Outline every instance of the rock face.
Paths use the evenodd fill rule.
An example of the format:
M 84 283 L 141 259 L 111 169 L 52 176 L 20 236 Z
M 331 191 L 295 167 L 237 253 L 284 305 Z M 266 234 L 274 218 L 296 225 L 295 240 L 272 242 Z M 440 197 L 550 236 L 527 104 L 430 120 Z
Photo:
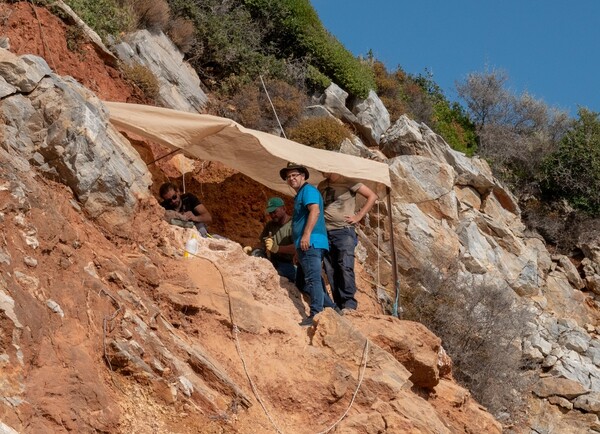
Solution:
M 589 295 L 580 290 L 588 288 L 593 291 L 597 270 L 594 246 L 582 248 L 586 256 L 582 264 L 584 279 L 577 268 L 567 257 L 559 255 L 551 256 L 540 237 L 527 231 L 520 219 L 520 210 L 514 197 L 493 176 L 487 163 L 476 158 L 470 159 L 452 149 L 426 126 L 403 116 L 387 130 L 380 148 L 389 159 L 392 182 L 392 210 L 399 247 L 399 264 L 405 271 L 434 269 L 443 274 L 451 263 L 460 270 L 456 284 L 468 284 L 471 297 L 477 297 L 476 292 L 492 286 L 512 291 L 515 302 L 528 307 L 535 319 L 520 337 L 523 358 L 542 367 L 551 377 L 542 379 L 534 393 L 566 411 L 575 410 L 596 414 L 596 395 L 600 390 L 596 327 L 597 314 Z M 551 414 L 547 407 L 535 405 L 529 417 L 533 425 L 540 424 Z M 595 423 L 583 418 L 577 423 L 578 429 L 593 428 Z
M 135 150 L 108 122 L 108 114 L 96 96 L 70 78 L 61 78 L 52 73 L 43 59 L 33 56 L 17 56 L 5 50 L 0 50 L 0 74 L 11 89 L 0 102 L 0 107 L 5 121 L 2 128 L 3 146 L 7 152 L 16 152 L 30 164 L 37 167 L 50 178 L 57 179 L 69 186 L 92 217 L 111 225 L 124 225 L 139 200 L 147 197 L 150 177 L 145 165 Z
M 375 92 L 371 91 L 366 99 L 353 101 L 351 109 L 347 106 L 348 93 L 334 83 L 332 83 L 316 101 L 317 105 L 309 107 L 311 108 L 309 116 L 325 116 L 325 113 L 316 108 L 321 107 L 326 109 L 328 113 L 341 120 L 352 125 L 359 131 L 366 142 L 370 146 L 378 146 L 380 142 L 382 134 L 387 130 L 390 125 L 389 113 Z
M 201 83 L 197 74 L 189 64 L 183 61 L 183 55 L 164 33 L 153 34 L 146 30 L 140 30 L 125 36 L 122 42 L 116 44 L 114 48 L 120 60 L 131 66 L 136 63 L 147 67 L 155 76 L 159 83 L 159 95 L 156 100 L 162 106 L 182 111 L 195 112 L 202 112 L 208 102 L 208 98 L 201 88 Z

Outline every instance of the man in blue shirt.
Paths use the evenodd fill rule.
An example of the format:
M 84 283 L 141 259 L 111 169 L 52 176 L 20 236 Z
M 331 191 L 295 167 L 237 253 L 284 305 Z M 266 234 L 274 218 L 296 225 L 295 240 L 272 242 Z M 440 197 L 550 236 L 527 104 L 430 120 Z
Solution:
M 288 163 L 286 167 L 280 170 L 280 176 L 297 192 L 294 203 L 294 210 L 292 218 L 292 232 L 298 258 L 304 277 L 304 285 L 303 290 L 310 298 L 310 315 L 299 324 L 307 327 L 312 325 L 314 316 L 323 310 L 326 299 L 328 305 L 333 304 L 325 291 L 321 277 L 321 271 L 323 255 L 329 248 L 323 208 L 323 201 L 320 193 L 315 187 L 307 183 L 309 173 L 306 167 L 293 163 Z

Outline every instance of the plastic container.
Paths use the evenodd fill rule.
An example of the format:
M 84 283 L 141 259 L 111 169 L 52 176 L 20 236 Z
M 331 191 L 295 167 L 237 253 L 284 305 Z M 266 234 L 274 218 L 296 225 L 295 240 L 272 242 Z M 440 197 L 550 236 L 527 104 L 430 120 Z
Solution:
M 198 242 L 197 237 L 193 236 L 187 240 L 185 245 L 184 258 L 188 258 L 192 257 L 197 254 L 198 248 Z

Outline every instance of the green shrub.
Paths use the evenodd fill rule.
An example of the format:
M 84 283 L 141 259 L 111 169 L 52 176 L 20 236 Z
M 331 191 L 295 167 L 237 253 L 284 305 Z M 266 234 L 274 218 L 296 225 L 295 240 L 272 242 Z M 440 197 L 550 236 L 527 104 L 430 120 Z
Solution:
M 308 65 L 306 73 L 306 83 L 310 90 L 321 92 L 331 85 L 331 79 L 324 74 L 312 65 Z
M 262 23 L 266 32 L 265 41 L 269 44 L 276 47 L 282 56 L 292 56 L 296 58 L 307 58 L 312 65 L 325 76 L 329 77 L 352 95 L 363 98 L 367 96 L 369 91 L 375 88 L 375 81 L 371 70 L 368 65 L 364 64 L 351 53 L 333 36 L 324 28 L 316 12 L 308 0 L 242 0 L 243 4 L 251 11 L 253 17 Z
M 334 118 L 328 117 L 319 117 L 317 118 L 310 118 L 300 121 L 297 127 L 291 129 L 288 133 L 288 138 L 295 141 L 315 148 L 331 150 L 339 150 L 340 145 L 343 140 L 352 136 L 347 127 Z
M 65 0 L 66 3 L 78 14 L 80 18 L 100 35 L 104 40 L 108 35 L 117 36 L 123 32 L 134 30 L 135 18 L 131 9 L 121 5 L 115 0 Z
M 443 137 L 446 142 L 454 149 L 464 153 L 469 156 L 473 156 L 477 149 L 477 138 L 474 125 L 469 119 L 462 108 L 458 103 L 450 103 L 444 99 L 434 104 L 432 129 Z
M 188 53 L 190 62 L 204 81 L 209 87 L 218 89 L 225 85 L 228 93 L 236 90 L 237 76 L 242 76 L 241 83 L 246 83 L 253 80 L 260 73 L 265 71 L 271 63 L 262 50 L 263 31 L 260 27 L 252 18 L 249 12 L 236 1 L 224 2 L 220 0 L 168 0 L 174 15 L 186 18 L 193 22 L 196 31 L 195 42 Z M 228 79 L 231 83 L 221 83 Z
M 125 65 L 121 68 L 126 78 L 137 86 L 138 86 L 145 96 L 153 100 L 159 95 L 159 84 L 157 79 L 150 69 L 138 63 L 131 65 Z
M 75 25 L 69 25 L 66 30 L 66 41 L 67 47 L 70 51 L 78 53 L 82 56 L 85 52 L 83 48 L 83 43 L 87 40 L 82 30 L 79 26 Z
M 600 215 L 600 114 L 581 108 L 578 113 L 579 118 L 559 143 L 558 150 L 549 155 L 543 163 L 541 185 L 544 193 L 548 196 L 555 199 L 565 199 L 574 207 L 585 211 L 593 215 Z

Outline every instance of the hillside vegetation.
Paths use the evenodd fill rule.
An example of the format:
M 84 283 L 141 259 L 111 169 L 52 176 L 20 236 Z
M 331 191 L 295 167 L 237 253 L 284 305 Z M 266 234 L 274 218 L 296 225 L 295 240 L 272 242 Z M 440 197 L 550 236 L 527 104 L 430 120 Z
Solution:
M 508 74 L 496 69 L 473 73 L 457 84 L 457 92 L 465 106 L 449 100 L 428 71 L 415 75 L 407 73 L 399 67 L 392 71 L 369 53 L 364 57 L 356 57 L 325 29 L 309 0 L 160 0 L 153 2 L 138 0 L 66 0 L 104 39 L 137 28 L 165 31 L 186 55 L 207 87 L 218 97 L 213 112 L 234 119 L 249 127 L 269 131 L 276 129 L 276 122 L 267 104 L 259 77 L 264 79 L 285 130 L 292 129 L 296 138 L 315 137 L 311 142 L 323 147 L 331 137 L 344 137 L 344 131 L 332 133 L 330 124 L 297 123 L 308 94 L 325 89 L 333 81 L 347 91 L 352 99 L 366 97 L 370 90 L 375 90 L 389 111 L 392 121 L 403 115 L 427 124 L 454 148 L 470 156 L 476 154 L 488 160 L 497 176 L 512 187 L 519 197 L 534 198 L 531 213 L 548 215 L 545 203 L 563 201 L 581 213 L 583 220 L 600 214 L 598 157 L 600 146 L 598 138 L 598 114 L 582 108 L 577 120 L 527 93 L 517 95 L 507 89 Z

